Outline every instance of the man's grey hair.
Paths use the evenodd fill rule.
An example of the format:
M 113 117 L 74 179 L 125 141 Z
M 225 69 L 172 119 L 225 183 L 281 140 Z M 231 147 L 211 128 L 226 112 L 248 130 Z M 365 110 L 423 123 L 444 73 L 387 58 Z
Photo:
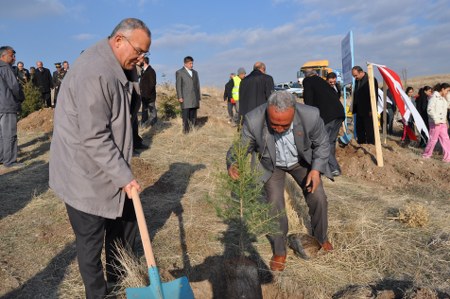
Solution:
M 110 36 L 110 39 L 119 33 L 122 33 L 128 35 L 132 31 L 137 29 L 141 29 L 145 31 L 148 35 L 150 37 L 151 37 L 151 33 L 149 29 L 144 22 L 138 19 L 134 18 L 129 18 L 122 20 L 114 29 Z
M 8 54 L 7 51 L 12 51 L 15 55 L 15 52 L 13 48 L 9 46 L 4 46 L 0 47 L 0 57 L 2 57 L 7 54 Z
M 290 108 L 296 107 L 295 106 L 297 102 L 296 99 L 294 95 L 286 91 L 274 91 L 270 96 L 268 99 L 268 106 L 273 106 L 277 109 L 275 110 L 282 112 Z

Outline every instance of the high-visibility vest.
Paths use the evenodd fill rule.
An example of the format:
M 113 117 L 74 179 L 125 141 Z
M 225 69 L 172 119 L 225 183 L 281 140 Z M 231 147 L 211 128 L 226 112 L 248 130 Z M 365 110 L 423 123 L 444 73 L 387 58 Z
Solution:
M 232 96 L 235 101 L 238 101 L 239 99 L 239 87 L 241 82 L 241 78 L 237 75 L 233 77 L 234 85 L 233 89 L 232 90 Z

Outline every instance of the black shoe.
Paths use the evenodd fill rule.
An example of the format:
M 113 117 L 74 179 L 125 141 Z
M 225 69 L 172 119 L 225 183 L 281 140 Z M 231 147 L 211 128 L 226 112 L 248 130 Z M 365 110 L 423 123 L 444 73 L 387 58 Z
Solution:
M 337 170 L 335 170 L 331 172 L 334 177 L 339 176 L 341 175 L 341 171 Z
M 3 165 L 7 168 L 22 168 L 26 165 L 23 163 L 18 162 L 14 162 L 8 165 L 5 164 Z
M 142 143 L 138 144 L 134 146 L 135 151 L 136 149 L 143 150 L 149 149 L 149 146 L 146 145 Z

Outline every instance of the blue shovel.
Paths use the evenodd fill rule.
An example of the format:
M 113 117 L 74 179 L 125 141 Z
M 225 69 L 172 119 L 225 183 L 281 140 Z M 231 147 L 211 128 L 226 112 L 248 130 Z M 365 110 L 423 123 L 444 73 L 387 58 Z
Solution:
M 194 299 L 194 296 L 188 280 L 185 276 L 169 282 L 161 282 L 158 269 L 155 260 L 146 223 L 141 202 L 137 190 L 132 187 L 132 198 L 137 219 L 139 229 L 143 245 L 145 257 L 147 262 L 150 284 L 149 286 L 136 288 L 126 288 L 126 294 L 128 299 Z
M 347 133 L 348 131 L 347 123 L 346 122 L 346 118 L 345 121 L 343 123 L 343 129 L 344 135 L 340 137 L 340 141 L 344 144 L 346 145 L 349 144 L 352 138 L 353 137 L 351 133 Z

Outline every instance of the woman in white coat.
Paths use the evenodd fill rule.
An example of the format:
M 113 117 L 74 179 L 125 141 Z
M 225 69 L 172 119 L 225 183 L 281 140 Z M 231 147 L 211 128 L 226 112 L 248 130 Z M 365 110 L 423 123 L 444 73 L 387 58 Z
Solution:
M 429 119 L 430 133 L 430 138 L 422 156 L 424 158 L 429 158 L 433 155 L 433 150 L 438 140 L 439 140 L 443 149 L 443 161 L 449 163 L 450 163 L 450 141 L 448 133 L 447 112 L 449 105 L 446 99 L 446 97 L 450 90 L 450 85 L 446 82 L 441 84 L 437 84 L 434 88 L 434 92 L 428 103 L 427 110 Z

